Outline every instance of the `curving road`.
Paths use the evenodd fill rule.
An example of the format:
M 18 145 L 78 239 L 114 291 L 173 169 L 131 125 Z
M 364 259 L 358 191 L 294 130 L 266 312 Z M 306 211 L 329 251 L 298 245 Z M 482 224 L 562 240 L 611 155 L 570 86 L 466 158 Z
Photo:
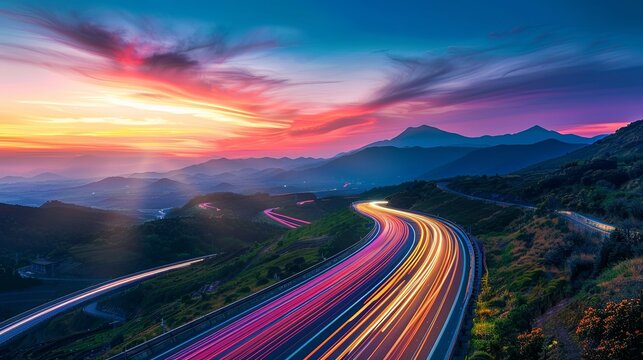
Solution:
M 310 224 L 310 222 L 305 220 L 296 218 L 279 213 L 275 212 L 278 208 L 270 208 L 263 211 L 265 215 L 274 221 L 282 225 L 292 229 L 297 228 L 301 226 Z
M 170 271 L 189 266 L 202 261 L 213 255 L 206 256 L 179 262 L 139 272 L 134 274 L 128 275 L 100 284 L 79 291 L 57 299 L 11 318 L 0 323 L 0 345 L 14 337 L 28 330 L 34 326 L 58 314 L 71 309 L 99 296 L 104 295 L 110 292 L 123 287 L 161 274 Z
M 606 223 L 572 211 L 566 210 L 556 210 L 555 212 L 561 216 L 586 229 L 587 230 L 595 232 L 608 237 L 616 228 L 612 225 Z M 529 210 L 536 210 L 537 208 L 533 206 L 524 204 L 513 203 L 484 198 L 463 193 L 452 189 L 445 182 L 436 183 L 437 188 L 444 191 L 460 196 L 473 200 L 481 201 L 507 207 L 517 207 Z
M 423 215 L 384 207 L 382 201 L 355 204 L 357 211 L 373 219 L 376 225 L 376 230 L 369 241 L 342 261 L 298 286 L 287 290 L 158 356 L 157 358 L 184 359 L 227 358 L 231 359 L 296 358 L 326 359 L 347 358 L 401 359 L 428 358 L 443 359 L 451 355 L 472 290 L 474 275 L 473 251 L 466 235 L 449 223 Z

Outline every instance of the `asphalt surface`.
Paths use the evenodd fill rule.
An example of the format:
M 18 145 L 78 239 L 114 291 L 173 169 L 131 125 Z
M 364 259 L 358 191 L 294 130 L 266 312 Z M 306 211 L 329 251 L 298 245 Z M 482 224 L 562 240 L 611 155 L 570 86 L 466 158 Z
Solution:
M 355 204 L 357 211 L 375 220 L 377 230 L 368 242 L 344 260 L 300 285 L 289 289 L 273 297 L 213 328 L 178 345 L 157 357 L 173 359 L 197 359 L 228 358 L 232 359 L 297 358 L 333 359 L 340 358 L 407 359 L 422 358 L 441 359 L 449 357 L 456 341 L 468 299 L 471 295 L 474 269 L 472 248 L 466 235 L 447 222 L 424 215 L 387 208 L 380 201 Z

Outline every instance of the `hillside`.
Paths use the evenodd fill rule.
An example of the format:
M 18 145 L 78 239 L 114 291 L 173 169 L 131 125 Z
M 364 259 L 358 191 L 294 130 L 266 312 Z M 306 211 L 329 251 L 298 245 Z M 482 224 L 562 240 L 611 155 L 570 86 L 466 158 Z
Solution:
M 0 298 L 0 319 L 8 317 L 34 306 L 104 279 L 115 277 L 160 265 L 213 253 L 234 257 L 253 247 L 257 243 L 276 237 L 286 230 L 260 217 L 262 209 L 296 201 L 296 197 L 243 196 L 238 194 L 227 202 L 219 201 L 218 205 L 225 208 L 215 214 L 211 210 L 188 207 L 183 211 L 164 219 L 139 223 L 118 213 L 56 202 L 47 203 L 39 208 L 0 204 L 0 291 L 13 291 Z M 21 279 L 15 271 L 41 256 L 56 263 L 55 274 L 57 281 Z M 23 296 L 28 298 L 29 302 L 15 302 L 10 299 Z M 243 211 L 231 208 L 240 205 Z
M 49 340 L 60 339 L 62 334 L 81 334 L 70 341 L 51 342 L 48 350 L 52 357 L 63 357 L 71 352 L 76 356 L 90 356 L 105 358 L 163 332 L 158 319 L 162 319 L 172 329 L 260 290 L 311 266 L 359 241 L 370 230 L 371 222 L 342 206 L 342 210 L 327 214 L 312 224 L 301 228 L 284 232 L 282 236 L 269 237 L 264 234 L 257 235 L 249 242 L 244 239 L 230 239 L 227 243 L 243 247 L 243 251 L 213 258 L 204 262 L 147 281 L 100 300 L 100 305 L 125 315 L 126 320 L 116 326 L 89 316 L 80 309 L 63 314 L 21 341 L 19 345 L 0 354 L 10 358 L 35 358 L 40 348 L 38 344 Z M 107 340 L 111 346 L 103 346 Z
M 466 198 L 442 191 L 430 182 L 418 181 L 385 188 L 376 189 L 364 194 L 368 198 L 380 198 L 385 195 L 391 206 L 412 209 L 446 217 L 471 230 L 474 236 L 483 244 L 487 271 L 477 303 L 470 344 L 469 359 L 578 359 L 579 349 L 592 345 L 580 341 L 575 330 L 584 324 L 580 319 L 592 308 L 605 308 L 611 302 L 639 298 L 643 287 L 641 277 L 643 249 L 640 234 L 617 231 L 611 238 L 605 239 L 578 232 L 561 218 L 536 211 L 529 211 L 514 207 L 503 207 Z M 618 318 L 622 324 L 640 321 L 640 310 Z M 594 333 L 595 338 L 613 339 L 615 345 L 620 345 L 618 332 L 604 334 Z M 537 341 L 527 349 L 524 344 L 532 335 Z M 596 359 L 618 358 L 627 359 L 632 357 L 606 357 Z
M 488 135 L 477 137 L 469 137 L 454 133 L 448 132 L 431 126 L 424 125 L 417 127 L 409 127 L 397 136 L 389 140 L 380 141 L 367 145 L 367 147 L 387 146 L 406 147 L 411 147 L 415 146 L 424 147 L 449 146 L 464 146 L 483 147 L 501 145 L 521 145 L 532 144 L 546 140 L 556 140 L 567 143 L 580 144 L 590 144 L 603 136 L 587 138 L 571 134 L 563 134 L 550 130 L 545 129 L 539 126 L 535 126 L 520 132 L 512 134 L 496 135 Z
M 230 159 L 226 158 L 214 159 L 198 164 L 186 167 L 163 174 L 163 176 L 169 177 L 181 174 L 196 174 L 215 175 L 227 172 L 231 172 L 246 169 L 262 170 L 271 168 L 275 168 L 287 170 L 293 169 L 314 164 L 322 159 L 299 157 L 301 158 L 275 158 L 265 157 L 263 158 L 252 158 Z
M 557 158 L 537 164 L 529 168 L 525 169 L 526 172 L 544 170 L 550 170 L 558 168 L 563 165 L 576 161 L 588 161 L 597 158 L 606 158 L 615 157 L 622 161 L 627 161 L 633 159 L 639 159 L 643 158 L 643 120 L 639 120 L 628 125 L 628 126 L 618 129 L 616 133 L 606 137 L 586 147 Z
M 430 171 L 421 177 L 425 179 L 436 179 L 464 175 L 485 175 L 504 174 L 516 171 L 532 164 L 538 163 L 561 155 L 585 146 L 581 144 L 570 144 L 550 139 L 533 144 L 525 145 L 501 145 L 475 150 L 454 161 Z
M 134 220 L 119 213 L 62 203 L 57 201 L 48 202 L 37 208 L 15 205 L 0 204 L 0 250 L 13 252 L 14 251 L 37 252 L 44 253 L 56 249 L 70 246 L 88 241 L 105 229 L 115 226 L 124 226 L 133 224 Z
M 619 225 L 640 228 L 643 217 L 643 204 L 641 198 L 643 191 L 643 121 L 640 120 L 593 144 L 566 155 L 533 166 L 524 170 L 508 176 L 478 177 L 464 177 L 451 182 L 450 187 L 466 193 L 475 194 L 480 196 L 529 202 L 547 208 L 565 208 L 604 218 Z
M 331 184 L 335 186 L 342 186 L 345 182 L 372 185 L 394 184 L 416 178 L 425 172 L 459 158 L 471 152 L 474 148 L 462 147 L 446 147 L 424 148 L 419 147 L 401 148 L 388 146 L 368 148 L 333 159 L 320 166 L 304 170 L 288 172 L 273 178 L 282 182 L 314 184 Z
M 316 199 L 312 193 L 298 193 L 282 195 L 271 195 L 264 193 L 258 193 L 251 195 L 244 195 L 227 192 L 221 192 L 219 193 L 213 193 L 195 197 L 182 207 L 173 211 L 169 216 L 173 217 L 190 216 L 196 213 L 200 214 L 204 212 L 197 205 L 207 202 L 218 209 L 217 215 L 225 215 L 229 217 L 251 219 L 259 214 L 264 210 L 268 208 L 279 207 L 293 205 L 300 201 Z

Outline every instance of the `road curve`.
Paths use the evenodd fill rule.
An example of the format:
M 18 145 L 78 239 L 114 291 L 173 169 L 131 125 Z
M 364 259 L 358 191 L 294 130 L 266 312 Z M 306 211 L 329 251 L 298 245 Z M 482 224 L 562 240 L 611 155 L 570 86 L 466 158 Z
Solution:
M 569 210 L 556 210 L 555 212 L 561 216 L 571 221 L 587 230 L 595 232 L 608 237 L 616 228 L 612 225 Z M 484 198 L 463 193 L 452 189 L 444 182 L 440 182 L 435 184 L 438 189 L 473 200 L 481 201 L 501 206 L 522 208 L 528 210 L 536 210 L 536 206 L 529 205 L 496 200 Z
M 466 235 L 449 223 L 424 215 L 384 207 L 382 202 L 356 203 L 355 210 L 375 220 L 376 230 L 368 242 L 344 260 L 300 285 L 283 292 L 156 357 L 158 358 L 181 359 L 205 359 L 218 358 L 241 359 L 277 358 L 300 358 L 323 359 L 348 358 L 400 359 L 427 358 L 443 359 L 451 355 L 472 290 L 474 271 L 473 251 Z
M 302 219 L 296 218 L 279 213 L 275 212 L 278 208 L 270 208 L 263 211 L 264 215 L 276 222 L 282 225 L 292 229 L 297 228 L 301 226 L 310 224 L 310 222 Z
M 6 320 L 0 323 L 0 345 L 40 323 L 58 314 L 68 310 L 97 297 L 106 294 L 119 288 L 153 277 L 166 272 L 189 266 L 202 261 L 211 256 L 211 255 L 183 261 L 146 270 L 133 274 L 128 275 L 112 280 L 78 291 L 45 304 Z

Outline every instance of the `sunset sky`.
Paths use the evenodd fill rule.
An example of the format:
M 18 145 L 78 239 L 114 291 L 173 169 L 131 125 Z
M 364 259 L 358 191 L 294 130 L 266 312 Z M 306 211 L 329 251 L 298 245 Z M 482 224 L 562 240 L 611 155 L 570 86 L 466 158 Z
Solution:
M 407 127 L 426 124 L 467 135 L 513 133 L 537 124 L 554 130 L 589 136 L 608 132 L 643 117 L 643 29 L 641 2 L 619 2 L 553 1 L 535 2 L 531 5 L 515 5 L 513 1 L 454 1 L 435 2 L 379 1 L 358 2 L 334 1 L 64 1 L 0 1 L 0 157 L 28 153 L 70 155 L 108 153 L 157 158 L 200 158 L 216 156 L 328 156 L 395 135 Z

